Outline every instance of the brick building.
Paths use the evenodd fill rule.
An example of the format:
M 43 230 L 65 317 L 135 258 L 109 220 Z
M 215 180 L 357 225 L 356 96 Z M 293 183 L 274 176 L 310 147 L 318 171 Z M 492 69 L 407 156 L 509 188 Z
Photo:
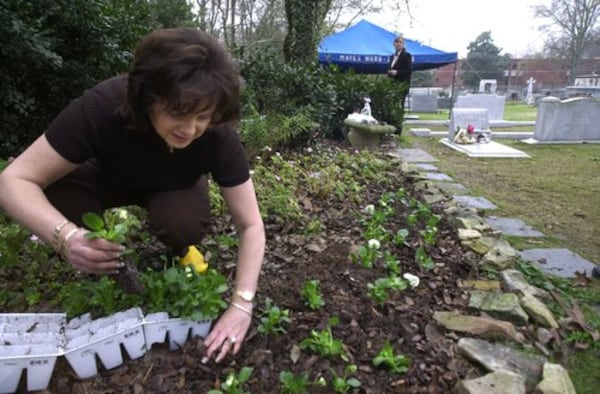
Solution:
M 557 91 L 563 89 L 568 85 L 569 78 L 569 67 L 566 63 L 551 59 L 511 59 L 509 70 L 505 70 L 503 78 L 497 81 L 498 92 L 505 92 L 514 93 L 518 96 L 522 95 L 523 90 L 527 88 L 527 80 L 532 77 L 535 81 L 534 92 L 540 93 Z M 434 70 L 432 87 L 441 87 L 450 93 L 454 76 L 454 87 L 455 93 L 463 90 L 462 80 L 461 76 L 464 59 L 459 59 L 456 65 L 450 64 Z M 583 59 L 577 71 L 577 75 L 585 75 L 600 74 L 600 57 L 591 59 Z

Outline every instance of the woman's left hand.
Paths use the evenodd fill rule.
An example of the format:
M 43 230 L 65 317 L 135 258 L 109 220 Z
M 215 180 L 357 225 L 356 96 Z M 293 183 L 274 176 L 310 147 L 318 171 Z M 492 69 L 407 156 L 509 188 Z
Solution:
M 229 352 L 234 356 L 239 350 L 252 321 L 252 316 L 248 313 L 230 304 L 229 307 L 219 319 L 214 327 L 205 339 L 204 343 L 207 347 L 206 356 L 201 360 L 205 364 L 214 354 L 216 355 L 215 362 L 221 362 Z M 247 310 L 252 311 L 252 305 L 248 302 Z

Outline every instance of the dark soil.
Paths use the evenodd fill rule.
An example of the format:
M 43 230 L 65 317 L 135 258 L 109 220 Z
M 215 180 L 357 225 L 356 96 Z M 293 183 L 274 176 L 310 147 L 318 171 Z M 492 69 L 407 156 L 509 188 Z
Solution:
M 413 190 L 412 184 L 397 172 L 381 174 L 382 182 L 368 185 L 361 206 L 348 199 L 342 203 L 303 195 L 301 202 L 308 215 L 322 222 L 320 234 L 308 237 L 303 235 L 303 229 L 294 228 L 273 218 L 265 219 L 268 242 L 257 298 L 254 321 L 240 353 L 219 364 L 201 364 L 203 346 L 200 338 L 191 338 L 181 350 L 170 351 L 166 344 L 155 345 L 140 359 L 130 361 L 124 351 L 124 365 L 107 371 L 98 363 L 100 371 L 97 377 L 83 380 L 78 379 L 64 358 L 59 358 L 48 390 L 55 393 L 132 393 L 203 393 L 220 386 L 230 372 L 238 372 L 244 365 L 254 368 L 251 377 L 244 387 L 247 393 L 281 393 L 280 373 L 287 370 L 296 376 L 306 372 L 311 382 L 323 376 L 329 383 L 334 375 L 344 376 L 344 368 L 349 364 L 356 364 L 359 370 L 351 376 L 361 381 L 360 393 L 382 393 L 409 392 L 446 393 L 452 391 L 458 380 L 473 372 L 470 365 L 456 356 L 453 347 L 457 338 L 438 327 L 432 317 L 434 311 L 445 310 L 467 311 L 467 295 L 456 283 L 470 276 L 470 267 L 457 239 L 455 230 L 446 217 L 439 224 L 439 237 L 435 246 L 425 246 L 436 267 L 428 272 L 417 264 L 413 255 L 420 242 L 416 229 L 411 231 L 407 245 L 392 250 L 400 261 L 402 273 L 409 272 L 421 276 L 421 284 L 415 288 L 391 293 L 388 301 L 381 306 L 369 298 L 367 284 L 388 275 L 388 271 L 380 261 L 372 270 L 351 262 L 350 252 L 367 241 L 363 237 L 364 228 L 358 221 L 358 213 L 366 204 L 375 203 L 384 192 L 406 188 L 408 196 L 419 197 Z M 323 330 L 331 317 L 338 317 L 340 322 L 332 328 L 334 338 L 342 341 L 348 362 L 338 357 L 326 358 L 298 348 L 300 342 L 309 337 L 311 330 Z M 264 335 L 257 331 L 261 311 L 267 298 L 283 309 L 289 309 L 291 321 L 284 335 Z M 372 361 L 387 340 L 393 345 L 396 354 L 403 354 L 412 361 L 407 373 L 395 374 L 373 365 Z M 320 289 L 325 305 L 318 310 L 311 310 L 300 295 L 300 289 L 305 280 L 320 280 Z M 397 201 L 394 206 L 398 215 L 385 225 L 390 233 L 408 227 L 405 221 L 410 207 Z M 211 261 L 232 261 L 233 250 L 222 249 Z M 333 389 L 310 386 L 308 393 L 331 393 Z M 230 264 L 218 268 L 232 280 L 234 267 Z M 217 223 L 217 228 L 231 228 L 225 221 Z M 441 214 L 442 206 L 432 209 Z

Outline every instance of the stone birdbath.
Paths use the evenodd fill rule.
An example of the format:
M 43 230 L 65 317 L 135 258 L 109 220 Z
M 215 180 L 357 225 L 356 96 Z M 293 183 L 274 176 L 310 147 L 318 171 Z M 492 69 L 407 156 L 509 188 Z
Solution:
M 343 124 L 349 127 L 347 137 L 352 146 L 358 150 L 362 150 L 366 149 L 372 151 L 379 145 L 381 135 L 388 133 L 393 133 L 396 131 L 396 127 L 391 125 L 385 124 L 362 122 L 350 119 L 345 119 Z

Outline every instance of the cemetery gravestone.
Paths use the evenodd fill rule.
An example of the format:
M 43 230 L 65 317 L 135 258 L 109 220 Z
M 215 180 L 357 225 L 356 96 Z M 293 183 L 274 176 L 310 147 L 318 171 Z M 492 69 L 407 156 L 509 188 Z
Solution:
M 597 125 L 600 124 L 600 100 L 588 97 L 580 97 L 568 99 L 562 101 L 554 97 L 546 97 L 540 100 L 533 139 L 539 141 L 600 141 L 600 129 Z
M 457 127 L 464 129 L 466 129 L 468 125 L 472 125 L 475 129 L 475 132 L 485 132 L 490 133 L 489 125 L 488 110 L 484 108 L 453 108 L 452 111 L 449 129 L 449 133 L 448 137 L 449 141 L 453 141 Z
M 504 115 L 506 97 L 502 95 L 492 94 L 470 94 L 458 96 L 454 108 L 484 108 L 488 110 L 489 116 L 489 120 L 502 120 Z
M 482 79 L 481 81 L 480 79 L 479 92 L 482 93 L 495 93 L 497 88 L 497 80 L 493 79 Z
M 437 95 L 431 94 L 423 94 L 419 95 L 413 95 L 410 104 L 410 108 L 412 112 L 433 113 L 437 113 L 438 109 Z

